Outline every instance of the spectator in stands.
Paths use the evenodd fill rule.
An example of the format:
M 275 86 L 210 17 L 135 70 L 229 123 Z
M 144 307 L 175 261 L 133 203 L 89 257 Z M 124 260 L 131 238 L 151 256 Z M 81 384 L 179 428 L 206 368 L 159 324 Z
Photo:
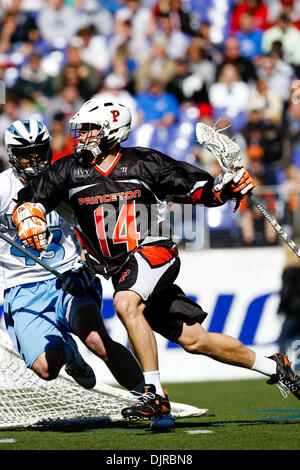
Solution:
M 41 56 L 38 52 L 34 52 L 28 57 L 28 62 L 23 65 L 20 69 L 20 73 L 18 78 L 14 86 L 14 89 L 20 96 L 33 98 L 37 96 L 43 95 L 47 95 L 49 90 L 49 77 L 46 73 L 41 66 Z
M 281 12 L 279 13 L 283 13 L 287 15 L 293 25 L 299 29 L 300 29 L 300 7 L 299 2 L 295 2 L 295 0 L 280 0 Z
M 247 83 L 243 82 L 236 67 L 234 65 L 227 63 L 222 69 L 217 82 L 211 85 L 208 91 L 209 95 L 209 100 L 214 110 L 214 116 L 217 117 L 226 116 L 231 120 L 235 131 L 240 130 L 245 124 L 245 114 L 248 106 L 249 88 Z
M 20 101 L 18 97 L 10 92 L 6 94 L 6 102 L 1 106 L 0 121 L 0 169 L 4 170 L 9 167 L 8 158 L 4 143 L 4 135 L 7 128 L 14 120 L 19 119 L 19 107 Z
M 261 44 L 263 35 L 262 31 L 254 28 L 254 24 L 252 15 L 248 13 L 243 13 L 240 17 L 239 24 L 239 28 L 236 34 L 236 38 L 238 39 L 240 47 L 241 55 L 246 58 L 250 60 L 261 54 Z
M 72 41 L 77 45 L 82 61 L 95 69 L 103 75 L 107 72 L 111 64 L 111 58 L 109 53 L 107 41 L 105 35 L 95 34 L 95 27 L 92 25 L 88 25 L 88 26 L 81 28 L 77 33 L 76 37 Z
M 38 14 L 37 19 L 38 27 L 41 33 L 41 36 L 52 44 L 54 48 L 63 49 L 84 23 L 86 17 L 83 12 L 65 5 L 63 0 L 47 0 L 45 4 Z
M 142 39 L 146 37 L 152 37 L 156 30 L 156 23 L 154 17 L 150 8 L 145 7 L 141 4 L 140 0 L 125 0 L 123 7 L 116 11 L 115 16 L 115 34 L 123 35 L 124 22 L 127 20 L 131 21 L 133 29 L 133 36 L 138 39 Z
M 281 123 L 277 123 L 269 119 L 264 119 L 263 123 L 264 122 L 262 138 L 262 145 L 264 152 L 264 165 L 272 171 L 273 167 L 275 169 L 281 162 L 285 163 L 290 160 L 290 149 L 285 147 L 286 136 L 284 130 L 281 125 Z
M 155 4 L 153 8 L 153 14 L 156 21 L 157 21 L 161 15 L 169 15 L 172 23 L 172 27 L 183 32 L 188 35 L 193 35 L 193 29 L 192 25 L 193 21 L 192 15 L 183 7 L 181 0 L 158 0 Z
M 114 34 L 109 40 L 109 46 L 111 58 L 115 56 L 122 45 L 126 52 L 128 61 L 131 63 L 131 67 L 133 70 L 147 59 L 149 58 L 150 53 L 150 49 L 149 40 L 146 38 L 142 38 L 136 37 L 133 33 L 133 29 L 131 20 L 126 20 L 123 22 L 122 33 L 120 34 Z
M 0 38 L 0 52 L 10 52 L 18 46 L 25 43 L 29 41 L 29 37 L 30 31 L 37 29 L 37 25 L 33 15 L 22 11 L 21 8 L 21 0 L 16 0 L 10 4 L 2 23 Z
M 275 1 L 269 1 L 268 20 L 270 26 L 274 26 L 279 16 L 283 13 L 287 15 L 290 19 L 293 25 L 300 29 L 300 6 L 299 2 L 295 2 L 295 0 L 279 0 Z
M 240 225 L 243 241 L 245 246 L 254 246 L 273 245 L 277 244 L 277 233 L 271 225 L 254 205 L 250 204 L 248 198 L 244 198 L 242 201 L 239 209 Z M 257 147 L 256 151 L 248 150 L 248 156 L 249 160 L 248 171 L 251 171 L 256 184 L 256 191 L 264 205 L 270 212 L 274 214 L 276 206 L 276 195 L 270 190 L 266 186 L 268 182 L 267 179 L 266 170 L 262 160 L 263 152 L 259 152 L 259 147 Z
M 128 52 L 125 46 L 119 46 L 116 52 L 112 57 L 111 62 L 111 67 L 109 73 L 113 73 L 121 77 L 125 80 L 125 84 L 124 88 L 132 94 L 134 94 L 135 90 L 134 85 L 134 77 L 135 67 L 132 66 L 131 60 L 128 56 Z
M 189 64 L 189 71 L 199 76 L 203 80 L 208 88 L 215 80 L 216 76 L 216 65 L 212 61 L 205 57 L 203 48 L 194 41 L 190 45 L 187 50 L 187 60 Z
M 262 40 L 262 50 L 266 55 L 272 50 L 274 42 L 279 41 L 282 45 L 283 55 L 283 59 L 289 63 L 299 67 L 300 63 L 300 32 L 291 22 L 288 16 L 284 13 L 279 16 L 279 17 L 275 25 L 264 32 Z
M 193 27 L 193 21 L 191 13 L 189 12 L 183 7 L 182 0 L 170 0 L 170 16 L 173 26 L 180 30 L 187 35 L 192 35 L 194 30 Z
M 176 60 L 176 73 L 167 86 L 165 90 L 175 96 L 181 106 L 187 107 L 190 106 L 197 105 L 200 103 L 207 103 L 209 102 L 207 86 L 200 74 L 189 72 L 189 64 L 187 60 L 183 59 Z
M 176 71 L 176 65 L 175 61 L 167 56 L 166 51 L 166 41 L 164 38 L 155 36 L 152 40 L 150 57 L 143 62 L 137 69 L 135 73 L 135 89 L 137 93 L 143 91 L 148 87 L 150 78 L 160 80 L 165 87 L 174 76 Z
M 291 161 L 297 165 L 300 169 L 300 88 L 300 84 L 298 80 L 296 80 L 293 85 L 294 85 L 291 90 L 291 94 L 289 104 L 287 110 L 285 114 L 285 121 L 284 123 L 286 127 L 288 136 L 290 141 L 291 149 Z
M 78 72 L 78 67 L 74 66 L 76 65 L 72 65 L 66 64 L 68 65 L 64 66 L 59 75 L 54 77 L 51 81 L 51 88 L 52 94 L 54 94 L 67 85 L 72 85 L 76 86 L 79 90 L 79 91 L 81 95 L 81 80 L 80 76 Z
M 9 92 L 6 96 L 6 102 L 1 106 L 0 123 L 0 132 L 1 140 L 4 135 L 5 131 L 5 130 L 10 124 L 12 122 L 17 119 L 19 119 L 19 108 L 20 102 L 19 97 L 16 96 Z
M 98 90 L 102 82 L 102 78 L 95 68 L 85 63 L 81 57 L 79 48 L 74 46 L 69 46 L 66 53 L 66 63 L 60 71 L 59 74 L 52 79 L 52 90 L 54 94 L 60 91 L 66 84 L 67 77 L 74 79 L 74 69 L 76 70 L 79 82 L 78 84 L 81 96 L 87 100 Z
M 262 119 L 269 119 L 275 122 L 281 122 L 283 114 L 283 99 L 276 91 L 269 88 L 266 81 L 262 78 L 258 78 L 254 87 L 250 91 L 248 105 L 248 112 L 254 109 L 260 109 L 262 113 Z
M 168 127 L 175 123 L 179 112 L 179 104 L 174 96 L 165 91 L 163 83 L 158 80 L 152 79 L 147 90 L 145 92 L 141 93 L 136 96 L 137 102 L 138 123 L 140 124 L 149 123 L 157 127 Z
M 265 169 L 265 184 L 276 185 L 276 178 L 274 170 L 280 164 L 286 164 L 290 159 L 290 148 L 282 125 L 269 119 L 264 119 L 263 114 L 263 109 L 259 103 L 256 108 L 254 102 L 248 113 L 248 121 L 242 132 L 247 142 L 249 156 L 254 160 L 259 157 Z
M 60 112 L 56 113 L 55 113 L 51 121 L 51 127 L 49 127 L 49 131 L 51 135 L 54 133 L 60 133 L 65 131 L 64 114 Z
M 78 89 L 74 86 L 68 85 L 63 88 L 58 95 L 52 98 L 49 102 L 47 111 L 47 115 L 51 121 L 56 114 L 61 113 L 64 117 L 65 130 L 68 131 L 69 129 L 69 119 L 75 114 L 85 101 L 79 94 Z
M 52 49 L 52 45 L 46 40 L 42 37 L 38 28 L 38 27 L 28 30 L 28 38 L 26 42 L 21 43 L 19 47 L 16 47 L 16 51 L 21 54 L 26 58 L 35 52 L 39 53 L 41 56 L 45 57 L 51 53 Z
M 11 50 L 15 41 L 14 40 L 14 34 L 16 33 L 17 29 L 17 17 L 14 13 L 8 12 L 3 20 L 1 25 L 0 38 L 0 52 L 2 53 L 6 53 L 11 52 Z
M 276 92 L 280 96 L 284 103 L 288 102 L 290 95 L 290 91 L 292 82 L 295 77 L 295 72 L 292 66 L 286 62 L 281 59 L 277 52 L 275 52 L 268 55 L 261 57 L 257 65 L 257 73 L 258 77 L 263 79 L 266 83 L 269 90 Z
M 114 32 L 114 18 L 113 14 L 109 9 L 105 8 L 102 1 L 94 0 L 84 1 L 80 0 L 79 2 L 75 2 L 75 6 L 77 4 L 81 14 L 83 10 L 86 17 L 86 25 L 93 25 L 96 34 L 101 36 L 110 37 Z M 124 5 L 118 1 L 119 6 L 121 7 Z M 114 3 L 113 0 L 111 0 L 111 3 Z
M 231 18 L 231 30 L 234 32 L 238 31 L 240 22 L 240 18 L 243 13 L 249 13 L 253 18 L 254 24 L 254 28 L 260 30 L 265 30 L 268 25 L 268 5 L 262 0 L 241 0 L 234 6 Z
M 228 37 L 225 41 L 224 45 L 224 49 L 223 60 L 218 68 L 217 73 L 218 77 L 221 72 L 223 67 L 227 64 L 231 64 L 237 67 L 239 74 L 241 78 L 244 82 L 249 82 L 255 80 L 257 76 L 255 67 L 251 61 L 241 55 L 239 40 L 235 37 Z
M 204 57 L 208 59 L 213 63 L 215 67 L 221 63 L 223 59 L 223 57 L 220 51 L 218 46 L 212 41 L 211 36 L 211 26 L 209 22 L 205 21 L 197 28 L 196 28 L 193 34 L 192 44 L 195 44 L 203 50 Z
M 54 131 L 56 132 L 52 132 L 52 154 L 53 152 L 52 163 L 53 163 L 57 160 L 73 152 L 73 150 L 69 134 L 68 134 L 63 131 Z
M 167 56 L 174 60 L 181 59 L 185 58 L 187 49 L 190 42 L 190 38 L 179 29 L 175 27 L 172 23 L 170 14 L 161 14 L 158 19 L 157 30 L 156 35 L 161 36 L 166 42 L 166 52 Z

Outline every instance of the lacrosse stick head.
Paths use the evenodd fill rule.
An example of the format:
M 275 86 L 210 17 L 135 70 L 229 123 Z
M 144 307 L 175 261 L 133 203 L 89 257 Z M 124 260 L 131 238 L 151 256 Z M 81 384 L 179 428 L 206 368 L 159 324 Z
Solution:
M 226 172 L 230 172 L 234 171 L 235 167 L 239 166 L 242 157 L 241 154 L 241 150 L 238 144 L 225 135 L 221 133 L 222 129 L 216 130 L 216 129 L 201 122 L 196 124 L 196 134 L 197 140 L 199 144 L 208 150 L 217 160 L 221 168 Z

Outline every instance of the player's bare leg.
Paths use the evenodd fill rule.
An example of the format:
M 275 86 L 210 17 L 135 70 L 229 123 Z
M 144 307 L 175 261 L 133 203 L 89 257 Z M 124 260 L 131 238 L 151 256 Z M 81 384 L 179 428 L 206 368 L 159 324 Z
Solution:
M 136 359 L 126 347 L 115 341 L 109 336 L 98 308 L 93 303 L 79 308 L 73 316 L 71 326 L 72 330 L 91 351 L 104 361 L 107 366 L 119 384 L 129 390 L 142 389 L 144 381 L 143 374 Z
M 178 344 L 184 348 L 188 352 L 194 354 L 199 354 L 207 356 L 220 362 L 251 369 L 255 362 L 256 354 L 235 338 L 224 334 L 214 333 L 207 332 L 200 324 L 188 325 L 184 323 L 182 333 L 178 340 Z
M 271 385 L 276 384 L 285 398 L 290 390 L 296 398 L 300 399 L 300 379 L 292 369 L 291 365 L 285 355 L 281 353 L 276 353 L 268 357 L 262 355 L 258 355 L 253 351 L 245 346 L 238 340 L 230 336 L 224 334 L 212 333 L 206 332 L 199 323 L 189 326 L 184 323 L 182 333 L 177 342 L 189 353 L 204 355 L 220 362 L 235 366 L 239 366 L 259 372 L 269 377 L 267 383 Z
M 167 396 L 163 391 L 159 380 L 158 357 L 156 340 L 153 332 L 143 314 L 145 306 L 144 302 L 138 294 L 132 291 L 120 291 L 115 294 L 114 301 L 114 306 L 117 314 L 127 330 L 130 345 L 133 351 L 141 365 L 145 378 L 147 377 L 144 393 L 139 398 L 137 403 L 122 409 L 122 416 L 127 419 L 148 419 L 160 417 L 169 414 L 170 410 L 170 404 Z M 170 425 L 174 423 L 170 418 Z
M 41 379 L 48 381 L 56 379 L 61 369 L 66 361 L 66 355 L 64 349 L 52 348 L 54 349 L 49 349 L 41 353 L 34 362 L 31 368 Z
M 84 361 L 79 352 L 75 342 L 69 334 L 66 340 L 65 348 L 50 348 L 40 354 L 34 362 L 31 368 L 41 379 L 48 381 L 56 379 L 60 372 L 61 368 L 65 365 L 65 370 L 78 384 L 88 389 L 93 388 L 95 385 L 96 381 L 94 373 L 91 367 Z
M 138 294 L 132 291 L 120 291 L 115 294 L 114 301 L 114 307 L 118 316 L 124 325 L 127 331 L 131 347 L 133 348 L 133 352 L 137 358 L 144 372 L 158 370 L 158 357 L 156 340 L 153 332 L 143 314 L 146 305 Z

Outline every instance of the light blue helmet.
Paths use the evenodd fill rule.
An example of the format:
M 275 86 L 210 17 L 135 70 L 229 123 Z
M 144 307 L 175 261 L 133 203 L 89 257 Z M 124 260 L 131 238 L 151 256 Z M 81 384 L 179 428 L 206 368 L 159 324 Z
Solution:
M 27 119 L 25 120 L 16 120 L 6 129 L 4 138 L 9 160 L 11 164 L 16 170 L 19 175 L 25 177 L 27 180 L 34 176 L 38 175 L 42 171 L 48 167 L 52 159 L 51 138 L 47 128 L 43 123 L 34 119 Z M 25 157 L 28 158 L 28 164 L 26 165 L 19 160 Z

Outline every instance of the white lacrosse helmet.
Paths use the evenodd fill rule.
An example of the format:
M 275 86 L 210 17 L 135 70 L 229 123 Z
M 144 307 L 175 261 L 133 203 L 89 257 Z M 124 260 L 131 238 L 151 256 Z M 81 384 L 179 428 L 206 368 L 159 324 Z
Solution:
M 28 180 L 32 177 L 37 175 L 48 167 L 52 159 L 51 138 L 47 128 L 43 123 L 34 119 L 28 119 L 24 120 L 16 120 L 6 129 L 5 133 L 4 140 L 8 155 L 9 161 L 16 170 L 18 174 Z M 24 158 L 28 160 L 26 164 L 20 160 Z
M 109 101 L 103 101 L 103 99 L 95 98 L 86 102 L 70 120 L 70 127 L 71 138 L 74 154 L 82 163 L 93 160 L 99 154 L 104 151 L 111 149 L 128 139 L 130 133 L 132 116 L 130 110 L 121 103 Z M 91 138 L 91 132 L 94 137 Z

